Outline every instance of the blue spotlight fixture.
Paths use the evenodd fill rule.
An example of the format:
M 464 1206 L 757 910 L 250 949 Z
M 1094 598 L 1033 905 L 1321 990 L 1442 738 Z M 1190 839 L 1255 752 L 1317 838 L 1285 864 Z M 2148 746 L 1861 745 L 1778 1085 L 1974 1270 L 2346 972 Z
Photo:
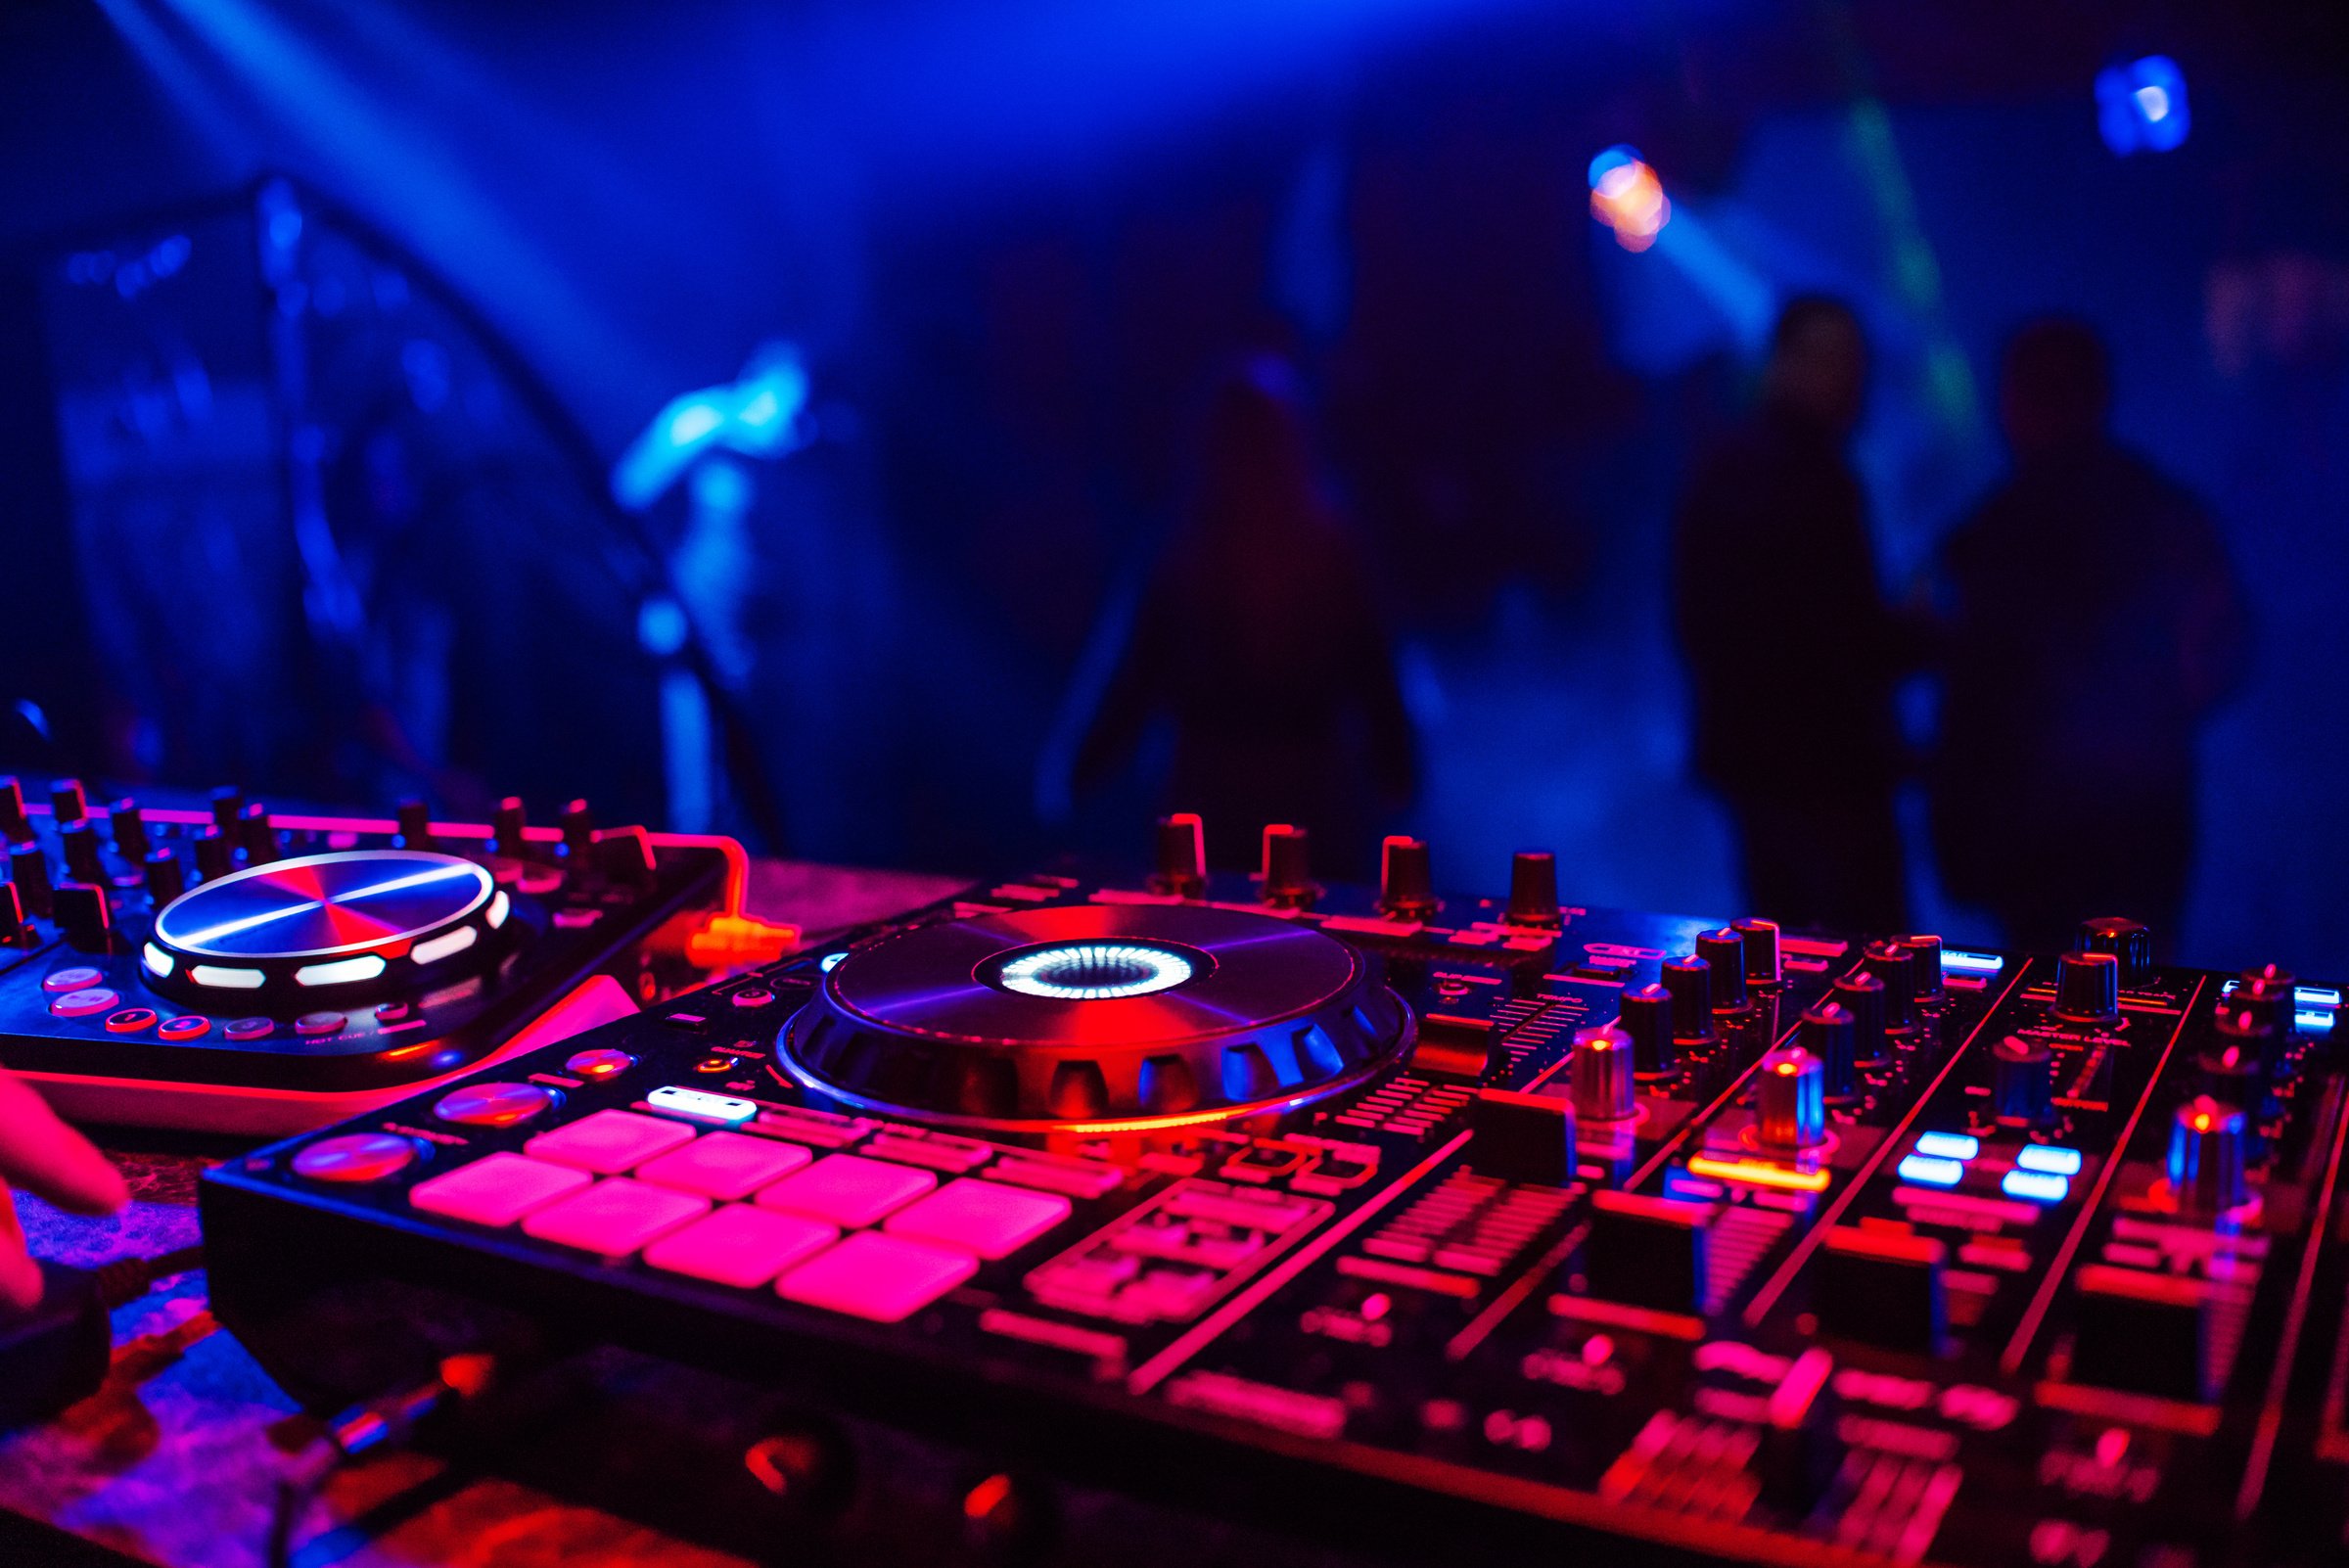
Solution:
M 2116 155 L 2175 150 L 2186 140 L 2190 123 L 2185 77 L 2176 63 L 2166 56 L 2153 55 L 2109 67 L 2097 75 L 2096 87 L 2101 137 Z

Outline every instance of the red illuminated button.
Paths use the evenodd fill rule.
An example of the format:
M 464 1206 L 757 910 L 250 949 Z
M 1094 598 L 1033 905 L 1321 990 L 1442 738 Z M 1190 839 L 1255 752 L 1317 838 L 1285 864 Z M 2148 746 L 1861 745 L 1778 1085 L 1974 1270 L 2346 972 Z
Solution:
M 158 1015 L 152 1008 L 134 1007 L 121 1010 L 112 1014 L 105 1019 L 105 1027 L 110 1033 L 128 1034 L 142 1032 L 158 1023 Z
M 640 1179 L 719 1199 L 739 1199 L 810 1162 L 807 1150 L 796 1144 L 720 1130 L 711 1132 L 690 1143 L 650 1161 L 635 1173 Z
M 742 1059 L 729 1055 L 714 1054 L 698 1059 L 694 1065 L 694 1071 L 706 1075 L 715 1075 L 731 1073 L 740 1068 Z
M 116 992 L 100 986 L 69 992 L 53 998 L 49 1008 L 55 1016 L 72 1018 L 84 1017 L 112 1011 L 119 1005 L 121 999 Z
M 302 1014 L 294 1022 L 297 1034 L 305 1037 L 314 1037 L 332 1034 L 342 1029 L 345 1022 L 345 1016 L 341 1012 L 322 1011 Z
M 207 1033 L 211 1027 L 209 1019 L 200 1015 L 178 1015 L 162 1021 L 158 1030 L 160 1038 L 169 1040 L 182 1040 L 200 1038 Z
M 764 1284 L 786 1268 L 830 1245 L 839 1235 L 838 1229 L 821 1222 L 732 1203 L 693 1224 L 659 1239 L 645 1249 L 644 1262 L 654 1268 L 742 1289 Z
M 803 1214 L 848 1227 L 870 1224 L 937 1186 L 937 1177 L 929 1172 L 843 1153 L 820 1160 L 759 1193 L 756 1201 L 761 1206 Z
M 602 1182 L 532 1213 L 523 1222 L 523 1231 L 534 1237 L 613 1258 L 626 1257 L 654 1239 L 708 1212 L 710 1205 L 706 1199 L 622 1177 Z
M 754 987 L 743 990 L 733 994 L 731 1001 L 736 1008 L 753 1009 L 766 1006 L 774 1000 L 774 993 L 766 989 Z
M 605 1110 L 529 1140 L 525 1150 L 533 1157 L 604 1175 L 617 1175 L 692 1139 L 693 1129 L 668 1120 L 617 1110 Z
M 435 1104 L 434 1114 L 444 1121 L 480 1127 L 512 1127 L 542 1114 L 556 1103 L 555 1096 L 547 1089 L 532 1084 L 493 1083 L 471 1084 L 449 1092 Z
M 506 1225 L 545 1204 L 587 1185 L 591 1178 L 583 1172 L 531 1159 L 510 1152 L 501 1152 L 417 1185 L 409 1194 L 411 1204 L 427 1212 L 492 1226 Z
M 388 1133 L 375 1132 L 341 1135 L 320 1140 L 296 1154 L 291 1165 L 296 1174 L 310 1179 L 343 1183 L 361 1183 L 383 1179 L 406 1168 L 416 1157 L 416 1147 L 409 1139 Z
M 582 1079 L 599 1080 L 614 1076 L 635 1065 L 636 1059 L 627 1053 L 616 1049 L 600 1048 L 580 1052 L 568 1059 L 565 1064 L 566 1071 Z
M 105 977 L 97 967 L 78 965 L 54 971 L 42 980 L 42 990 L 52 992 L 75 992 L 99 987 Z
M 257 1016 L 235 1019 L 224 1025 L 224 1033 L 229 1039 L 244 1040 L 264 1038 L 272 1033 L 275 1026 L 272 1019 Z
M 971 1277 L 978 1262 L 968 1254 L 876 1232 L 862 1232 L 784 1274 L 775 1289 L 786 1299 L 882 1322 L 900 1321 Z
M 955 1180 L 888 1219 L 885 1228 L 889 1233 L 948 1245 L 992 1261 L 1005 1258 L 1069 1217 L 1072 1204 L 1062 1196 L 984 1181 Z
M 413 1016 L 416 1010 L 413 1003 L 406 1002 L 387 1002 L 375 1008 L 374 1015 L 379 1022 L 398 1022 Z

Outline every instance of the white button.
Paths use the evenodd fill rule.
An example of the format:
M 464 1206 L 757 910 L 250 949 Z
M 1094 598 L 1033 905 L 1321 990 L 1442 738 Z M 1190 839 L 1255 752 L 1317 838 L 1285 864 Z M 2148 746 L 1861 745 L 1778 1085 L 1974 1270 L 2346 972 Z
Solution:
M 746 1099 L 710 1093 L 680 1086 L 669 1085 L 654 1089 L 646 1097 L 646 1102 L 657 1109 L 702 1121 L 733 1126 L 748 1121 L 757 1114 L 758 1106 Z

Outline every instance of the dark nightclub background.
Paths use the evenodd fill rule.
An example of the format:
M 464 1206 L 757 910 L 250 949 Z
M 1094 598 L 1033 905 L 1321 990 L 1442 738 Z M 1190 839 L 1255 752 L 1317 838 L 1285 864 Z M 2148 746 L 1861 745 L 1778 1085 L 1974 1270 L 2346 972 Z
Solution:
M 1854 451 L 1886 605 L 1912 604 L 1945 537 L 2007 470 L 1995 394 L 2001 344 L 2033 315 L 2081 317 L 2110 346 L 2117 434 L 2203 500 L 2244 591 L 2243 666 L 2203 726 L 2182 958 L 2337 971 L 2348 945 L 2349 105 L 2333 10 L 2137 4 L 1513 0 L 1059 0 L 511 5 L 453 0 L 16 0 L 0 13 L 0 764 L 149 789 L 240 780 L 275 799 L 379 803 L 416 793 L 461 814 L 514 790 L 544 814 L 568 796 L 799 856 L 980 872 L 1066 850 L 1136 858 L 1172 777 L 1230 800 L 1313 681 L 1362 690 L 1330 745 L 1260 763 L 1269 773 L 1347 755 L 1351 777 L 1312 780 L 1321 867 L 1362 871 L 1382 830 L 1424 833 L 1446 885 L 1492 887 L 1515 847 L 1552 846 L 1574 899 L 1726 915 L 1742 903 L 1730 818 L 1690 773 L 1688 682 L 1670 609 L 1672 519 L 1699 462 L 1750 402 L 1779 306 L 1807 292 L 1850 300 L 1872 342 L 1874 376 Z M 1187 543 L 1177 523 L 1222 484 L 1286 495 L 1313 585 L 1271 570 L 1225 605 L 1234 625 L 1288 625 L 1247 664 L 1167 601 L 1266 557 L 1270 532 Z M 1987 942 L 1988 916 L 1948 898 L 1915 773 L 1899 796 L 1911 921 Z M 1592 178 L 1634 147 L 1671 204 L 1645 250 L 1593 218 Z M 1782 709 L 1832 776 L 1851 738 L 1794 673 Z M 1199 669 L 1235 729 L 1205 749 L 1170 732 Z M 2098 107 L 2098 72 L 2161 56 L 2160 93 Z M 1931 742 L 1937 686 L 1920 673 L 1898 694 L 1912 744 Z M 1866 611 L 1824 586 L 1773 612 L 1829 621 Z M 1241 854 L 1259 823 L 1210 815 L 1219 852 Z

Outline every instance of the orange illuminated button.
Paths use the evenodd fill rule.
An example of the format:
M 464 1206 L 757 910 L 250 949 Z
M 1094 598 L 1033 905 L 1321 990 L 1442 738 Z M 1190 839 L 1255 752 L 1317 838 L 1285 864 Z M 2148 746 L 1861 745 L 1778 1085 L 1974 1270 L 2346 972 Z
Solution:
M 158 1015 L 152 1008 L 134 1007 L 120 1010 L 110 1015 L 105 1021 L 105 1026 L 110 1033 L 128 1034 L 141 1032 L 157 1024 Z
M 341 1135 L 324 1139 L 299 1151 L 291 1162 L 295 1174 L 310 1179 L 343 1183 L 366 1182 L 382 1179 L 399 1172 L 416 1158 L 416 1147 L 409 1139 L 389 1133 L 375 1132 Z
M 441 1120 L 477 1127 L 510 1127 L 533 1119 L 556 1104 L 556 1096 L 546 1088 L 530 1084 L 493 1082 L 467 1085 L 451 1091 L 436 1103 L 433 1113 Z
M 614 1076 L 635 1065 L 636 1058 L 625 1052 L 607 1047 L 579 1052 L 565 1061 L 565 1071 L 582 1079 L 601 1080 Z
M 182 1040 L 200 1038 L 207 1033 L 211 1027 L 209 1019 L 201 1015 L 178 1015 L 162 1021 L 158 1032 L 161 1038 L 171 1040 Z

